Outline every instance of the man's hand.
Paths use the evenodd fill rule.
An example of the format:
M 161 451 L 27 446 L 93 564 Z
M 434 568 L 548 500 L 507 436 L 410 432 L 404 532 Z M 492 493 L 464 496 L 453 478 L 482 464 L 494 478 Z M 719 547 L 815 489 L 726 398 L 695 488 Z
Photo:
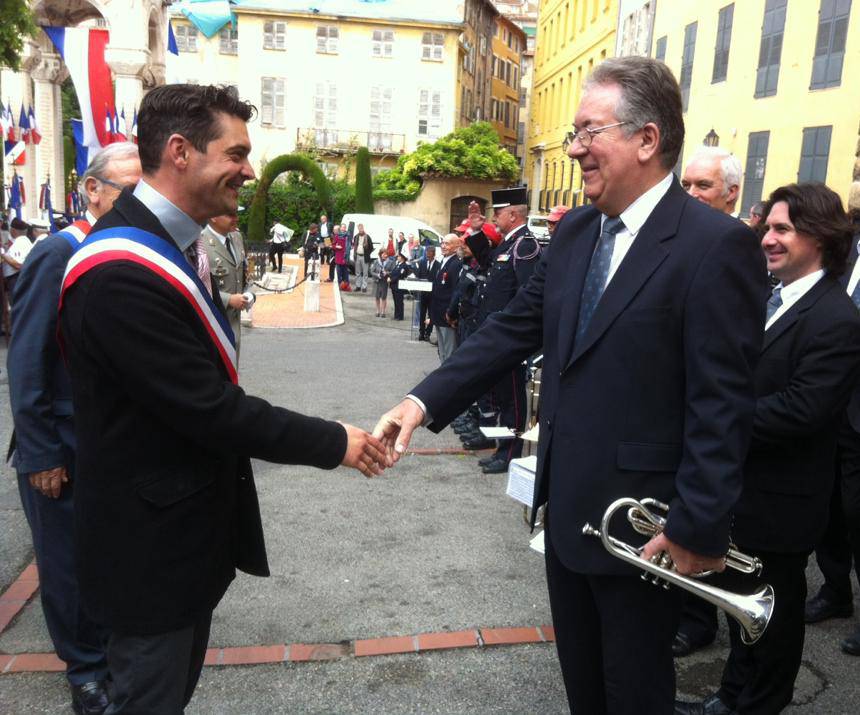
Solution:
M 374 430 L 373 435 L 381 441 L 387 452 L 389 466 L 393 465 L 405 451 L 415 429 L 423 423 L 425 415 L 422 409 L 412 400 L 407 398 L 381 417 Z
M 248 307 L 248 304 L 244 295 L 242 294 L 232 294 L 228 300 L 228 306 L 236 310 L 242 310 Z
M 479 205 L 475 200 L 469 203 L 468 212 L 468 216 L 472 229 L 476 231 L 481 229 L 485 221 L 485 217 L 481 214 Z
M 660 533 L 645 544 L 641 558 L 648 560 L 662 552 L 667 552 L 671 558 L 676 571 L 680 574 L 686 576 L 697 574 L 704 571 L 712 571 L 721 572 L 726 568 L 725 557 L 713 557 L 703 556 L 690 551 L 668 539 L 664 534 Z
M 29 482 L 32 487 L 47 497 L 56 499 L 60 496 L 62 485 L 69 481 L 68 475 L 65 466 L 55 468 L 29 474 Z
M 385 447 L 381 441 L 369 433 L 361 429 L 345 423 L 341 423 L 346 430 L 348 439 L 347 451 L 341 463 L 343 466 L 352 467 L 359 470 L 368 478 L 381 474 L 388 463 Z

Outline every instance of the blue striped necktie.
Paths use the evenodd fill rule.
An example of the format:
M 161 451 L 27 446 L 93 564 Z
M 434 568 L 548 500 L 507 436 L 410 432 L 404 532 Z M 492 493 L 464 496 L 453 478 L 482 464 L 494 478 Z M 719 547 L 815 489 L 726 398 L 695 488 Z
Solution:
M 625 228 L 620 217 L 608 218 L 604 221 L 602 230 L 592 257 L 584 283 L 575 338 L 575 344 L 579 342 L 587 328 L 606 286 L 615 245 L 616 234 Z
M 775 287 L 767 303 L 766 322 L 768 322 L 782 305 L 783 301 L 781 295 L 781 287 Z

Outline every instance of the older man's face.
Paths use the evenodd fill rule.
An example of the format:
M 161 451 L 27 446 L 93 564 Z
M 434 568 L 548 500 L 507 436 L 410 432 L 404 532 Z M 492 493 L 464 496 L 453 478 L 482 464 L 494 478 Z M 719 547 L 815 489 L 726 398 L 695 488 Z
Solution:
M 729 187 L 728 192 L 723 182 L 720 158 L 715 157 L 701 157 L 690 162 L 685 169 L 682 180 L 682 186 L 687 193 L 698 200 L 724 213 L 732 213 L 738 190 L 737 186 Z
M 631 171 L 639 167 L 638 153 L 641 143 L 641 136 L 638 131 L 629 136 L 625 132 L 626 126 L 616 126 L 592 136 L 590 146 L 584 148 L 579 140 L 574 140 L 568 149 L 568 156 L 578 161 L 581 167 L 585 196 L 602 212 L 611 216 L 617 216 L 629 206 L 643 191 L 643 187 L 637 185 L 638 172 Z M 593 85 L 583 96 L 573 123 L 577 130 L 602 127 L 620 122 L 615 111 L 621 96 L 621 88 L 616 84 Z

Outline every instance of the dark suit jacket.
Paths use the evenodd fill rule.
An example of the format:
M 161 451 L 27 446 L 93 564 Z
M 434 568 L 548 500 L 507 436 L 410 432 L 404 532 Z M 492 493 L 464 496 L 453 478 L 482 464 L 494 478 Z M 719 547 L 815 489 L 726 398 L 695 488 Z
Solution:
M 767 287 L 763 255 L 747 226 L 688 197 L 675 179 L 642 228 L 606 290 L 579 345 L 573 346 L 583 284 L 600 229 L 600 214 L 591 206 L 569 212 L 562 220 L 530 280 L 503 311 L 492 315 L 444 364 L 412 391 L 428 408 L 434 431 L 442 428 L 479 395 L 491 388 L 506 372 L 542 348 L 543 359 L 535 506 L 549 502 L 549 532 L 554 547 L 567 567 L 583 573 L 632 573 L 632 569 L 607 553 L 597 538 L 582 536 L 583 523 L 599 524 L 606 507 L 619 496 L 654 497 L 672 505 L 666 535 L 683 546 L 701 554 L 723 554 L 728 546 L 730 512 L 742 489 L 741 469 L 748 445 L 754 406 L 753 370 L 761 348 Z M 626 540 L 641 543 L 620 517 L 613 533 Z
M 61 358 L 57 338 L 57 307 L 63 275 L 73 247 L 62 236 L 50 236 L 34 245 L 19 273 L 15 288 L 12 312 L 12 337 L 7 358 L 10 398 L 15 428 L 15 446 L 14 465 L 19 473 L 31 473 L 63 466 L 71 469 L 75 445 L 71 426 L 72 412 L 72 391 L 67 369 Z
M 183 627 L 217 604 L 238 568 L 254 575 L 269 574 L 250 457 L 333 469 L 344 458 L 347 437 L 341 425 L 275 407 L 232 384 L 208 334 L 188 302 L 158 276 L 140 265 L 119 261 L 93 268 L 66 292 L 60 323 L 72 380 L 78 444 L 78 474 L 75 496 L 79 581 L 83 606 L 95 621 L 128 633 L 155 633 Z M 173 242 L 152 213 L 127 190 L 118 199 L 113 210 L 99 220 L 92 232 L 133 225 Z
M 443 266 L 438 267 L 433 278 L 433 282 L 429 312 L 431 323 L 436 326 L 450 327 L 445 317 L 445 312 L 455 288 L 461 267 L 461 261 L 453 254 Z
M 835 449 L 842 412 L 860 374 L 860 314 L 838 280 L 825 276 L 767 329 L 755 382 L 757 400 L 753 428 L 753 437 L 744 470 L 744 490 L 735 511 L 733 537 L 740 546 L 769 551 L 792 553 L 812 551 L 822 536 L 827 523 L 834 476 Z
M 860 385 L 857 386 L 849 400 L 846 410 L 848 422 L 855 432 L 860 433 Z M 840 284 L 846 289 L 858 257 L 857 248 L 857 243 L 860 238 L 860 233 L 855 233 L 852 242 L 849 257 L 849 264 L 844 274 L 840 279 Z

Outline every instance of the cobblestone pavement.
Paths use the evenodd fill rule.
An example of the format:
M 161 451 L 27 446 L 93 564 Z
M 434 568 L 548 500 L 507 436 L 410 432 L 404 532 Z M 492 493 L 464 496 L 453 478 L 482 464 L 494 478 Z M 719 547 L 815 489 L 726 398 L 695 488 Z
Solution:
M 550 620 L 541 558 L 528 548 L 529 535 L 520 507 L 504 494 L 504 475 L 480 475 L 475 456 L 456 453 L 460 443 L 449 429 L 437 436 L 421 429 L 412 441 L 416 452 L 380 478 L 370 480 L 341 468 L 330 472 L 255 462 L 272 575 L 268 580 L 239 575 L 215 613 L 210 644 L 214 649 L 188 713 L 568 713 L 551 637 Z M 371 294 L 343 294 L 343 325 L 317 330 L 244 330 L 240 382 L 248 392 L 291 408 L 371 428 L 379 416 L 439 362 L 431 345 L 411 341 L 409 323 L 376 318 Z M 860 700 L 859 661 L 838 652 L 838 640 L 855 624 L 849 619 L 810 627 L 792 713 L 855 713 Z M 0 477 L 0 594 L 32 577 L 32 550 L 12 471 L 4 465 Z M 0 674 L 0 713 L 62 713 L 68 699 L 62 675 L 51 671 Z M 18 586 L 10 594 L 23 602 L 0 635 L 0 672 L 15 658 L 52 651 L 37 599 Z M 705 696 L 716 686 L 725 652 L 725 626 L 715 645 L 677 664 L 680 695 Z M 6 445 L 11 429 L 4 369 L 0 374 L 0 444 Z M 810 568 L 810 590 L 817 588 L 817 570 Z

